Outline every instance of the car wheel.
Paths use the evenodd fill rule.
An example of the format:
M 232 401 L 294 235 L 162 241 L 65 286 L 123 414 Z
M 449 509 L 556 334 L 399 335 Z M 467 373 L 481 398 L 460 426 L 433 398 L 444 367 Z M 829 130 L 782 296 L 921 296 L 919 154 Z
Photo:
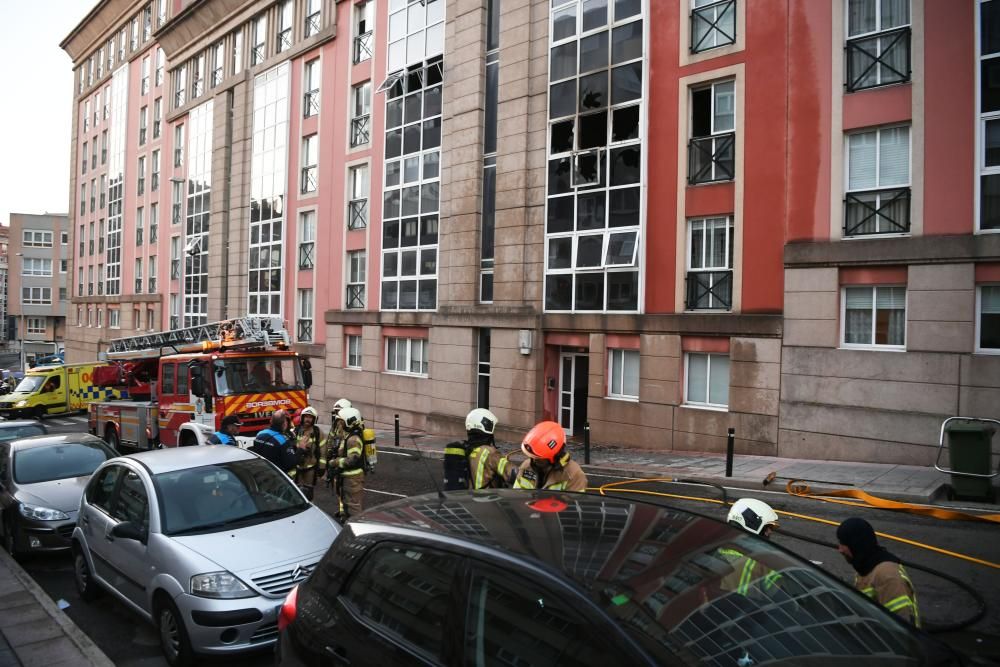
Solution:
M 81 548 L 74 548 L 74 576 L 77 589 L 80 596 L 84 601 L 89 602 L 98 598 L 100 592 L 94 579 L 85 555 Z
M 16 531 L 12 519 L 4 519 L 3 524 L 3 548 L 9 555 L 15 558 L 19 556 L 19 552 L 16 545 Z
M 46 410 L 43 406 L 39 406 L 34 409 L 33 414 L 33 418 L 41 421 L 46 414 Z
M 195 664 L 195 656 L 182 618 L 175 604 L 167 598 L 162 598 L 157 608 L 155 616 L 159 633 L 161 649 L 168 663 L 175 667 L 185 667 Z

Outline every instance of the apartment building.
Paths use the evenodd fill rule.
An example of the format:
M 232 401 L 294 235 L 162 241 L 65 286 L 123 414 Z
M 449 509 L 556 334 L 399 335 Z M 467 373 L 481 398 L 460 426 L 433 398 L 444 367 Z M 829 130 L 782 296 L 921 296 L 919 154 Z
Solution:
M 36 357 L 51 355 L 63 349 L 65 339 L 68 298 L 67 291 L 69 264 L 69 220 L 66 214 L 31 214 L 11 213 L 8 244 L 7 307 L 14 326 L 10 339 L 18 341 L 23 360 L 29 363 Z
M 116 335 L 248 314 L 277 315 L 287 320 L 300 353 L 314 357 L 313 400 L 323 407 L 345 394 L 375 423 L 458 432 L 470 407 L 490 406 L 511 438 L 542 418 L 558 420 L 572 437 L 589 425 L 595 441 L 672 450 L 723 450 L 727 429 L 735 428 L 738 452 L 927 463 L 941 418 L 960 413 L 997 417 L 1000 393 L 995 286 L 1000 282 L 992 146 L 994 2 L 931 3 L 924 0 L 428 0 L 200 2 L 103 0 L 63 42 L 76 67 L 73 152 L 74 284 L 68 347 L 72 359 L 91 358 Z
M 7 345 L 11 338 L 14 328 L 8 322 L 9 315 L 8 302 L 9 238 L 10 228 L 6 225 L 0 225 L 0 344 Z

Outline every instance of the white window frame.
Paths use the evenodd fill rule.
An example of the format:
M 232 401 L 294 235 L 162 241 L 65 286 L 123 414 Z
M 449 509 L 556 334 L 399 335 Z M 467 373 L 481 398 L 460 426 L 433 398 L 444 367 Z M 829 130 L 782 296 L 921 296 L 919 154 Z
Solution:
M 345 336 L 345 368 L 353 370 L 361 370 L 363 361 L 362 350 L 362 336 L 358 334 L 349 334 Z M 355 358 L 357 363 L 352 363 Z
M 881 4 L 880 0 L 871 0 L 875 7 L 875 26 L 874 30 L 867 32 L 854 34 L 850 34 L 850 0 L 846 0 L 843 4 L 844 10 L 844 27 L 845 41 L 876 35 L 880 33 L 905 27 L 912 25 L 913 17 L 913 6 L 908 0 L 909 8 L 909 22 L 887 28 L 882 27 L 882 19 Z
M 872 127 L 857 130 L 845 133 L 844 150 L 844 177 L 845 193 L 887 189 L 895 189 L 912 187 L 913 161 L 913 138 L 912 125 L 908 123 L 897 123 L 891 125 Z M 881 131 L 906 127 L 908 140 L 907 151 L 907 179 L 905 183 L 888 185 L 881 184 L 880 179 L 881 149 Z M 850 169 L 851 165 L 850 152 L 850 137 L 866 134 L 876 132 L 876 152 L 875 171 L 876 183 L 873 187 L 851 188 L 850 183 Z
M 51 277 L 53 274 L 52 258 L 28 257 L 24 257 L 22 263 L 22 268 L 21 275 L 27 277 Z
M 263 62 L 267 59 L 267 17 L 266 13 L 262 13 L 251 21 L 251 34 L 252 38 L 251 55 L 251 66 L 257 65 Z
M 980 346 L 981 338 L 982 312 L 982 288 L 987 287 L 994 287 L 1000 290 L 1000 283 L 982 283 L 976 285 L 975 304 L 975 353 L 987 355 L 1000 355 L 1000 347 L 996 348 L 984 348 Z
M 99 305 L 96 312 L 97 314 L 95 326 L 98 328 L 103 328 L 103 317 L 104 309 L 101 307 Z
M 301 159 L 300 194 L 305 195 L 313 195 L 317 194 L 319 181 L 318 176 L 318 152 L 319 148 L 318 133 L 313 134 L 303 137 L 302 142 Z M 311 172 L 315 175 L 313 188 L 307 190 L 307 174 Z
M 53 232 L 45 230 L 23 230 L 22 241 L 22 247 L 49 248 L 53 247 Z
M 114 329 L 120 329 L 120 309 L 109 309 L 108 314 L 108 318 L 109 328 Z
M 619 348 L 607 348 L 608 366 L 607 370 L 608 376 L 608 391 L 607 398 L 632 401 L 638 402 L 641 382 L 641 374 L 636 379 L 636 394 L 626 393 L 625 380 L 625 361 L 628 356 L 635 355 L 637 366 L 641 364 L 640 350 Z M 615 388 L 616 380 L 620 390 L 616 392 Z
M 842 349 L 879 350 L 894 351 L 905 351 L 908 334 L 909 291 L 906 284 L 894 284 L 864 285 L 842 285 L 839 292 L 840 302 L 840 321 L 839 344 Z M 875 331 L 877 324 L 877 288 L 904 288 L 904 331 L 903 344 L 899 345 L 894 344 L 888 345 L 875 343 Z M 854 343 L 846 344 L 846 321 L 847 289 L 868 288 L 872 290 L 872 316 L 871 343 L 862 344 Z
M 22 289 L 22 305 L 52 305 L 52 295 L 50 287 L 34 287 L 24 286 Z
M 731 359 L 729 353 L 699 352 L 684 352 L 684 359 L 683 406 L 687 407 L 728 412 L 729 404 L 709 403 L 710 394 L 712 367 L 712 357 L 724 357 L 730 360 L 731 369 Z M 703 355 L 707 357 L 706 395 L 706 401 L 699 401 L 689 396 L 690 370 L 690 361 L 691 355 Z M 728 392 L 731 388 L 729 379 L 727 377 L 727 401 L 728 399 Z
M 386 335 L 384 345 L 385 373 L 425 378 L 429 377 L 429 366 L 428 355 L 429 347 L 428 338 L 391 337 Z M 396 354 L 390 355 L 390 348 L 398 354 L 400 344 L 406 347 L 402 350 L 404 370 L 396 369 Z M 421 371 L 417 372 L 409 370 L 415 362 L 419 364 Z M 415 354 L 416 349 L 419 353 Z
M 297 288 L 296 308 L 297 312 L 296 338 L 297 342 L 312 343 L 316 340 L 315 321 L 315 294 L 313 288 Z M 311 325 L 312 334 L 307 338 L 299 337 L 298 323 L 302 321 L 308 321 Z
M 26 334 L 44 335 L 47 331 L 46 324 L 46 317 L 26 317 Z
M 991 120 L 1000 120 L 1000 110 L 982 113 L 981 77 L 982 62 L 1000 57 L 1000 52 L 989 54 L 982 54 L 982 0 L 976 0 L 975 5 L 975 23 L 974 36 L 976 57 L 975 62 L 975 83 L 974 88 L 975 112 L 976 157 L 977 167 L 974 182 L 974 215 L 973 228 L 975 234 L 1000 234 L 1000 226 L 992 229 L 985 229 L 981 227 L 982 201 L 982 190 L 981 183 L 982 177 L 992 175 L 1000 177 L 1000 165 L 990 167 L 986 167 L 986 135 L 985 131 L 986 123 Z

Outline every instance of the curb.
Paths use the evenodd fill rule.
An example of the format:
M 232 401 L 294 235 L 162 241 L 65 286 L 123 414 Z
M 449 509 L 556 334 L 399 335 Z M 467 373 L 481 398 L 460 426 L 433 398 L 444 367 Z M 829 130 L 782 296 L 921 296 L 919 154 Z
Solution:
M 0 565 L 5 566 L 34 598 L 47 614 L 62 630 L 65 635 L 78 649 L 89 665 L 97 667 L 115 667 L 115 663 L 108 658 L 103 652 L 69 617 L 30 576 L 20 565 L 17 561 L 4 551 L 0 549 Z
M 654 471 L 611 466 L 599 463 L 584 464 L 577 459 L 583 469 L 588 472 L 612 476 L 633 477 L 638 479 L 670 478 L 679 482 L 683 480 L 735 489 L 744 489 L 748 491 L 770 491 L 779 492 L 784 489 L 783 485 L 773 485 L 766 489 L 760 481 L 714 475 L 708 476 L 683 475 L 683 468 Z M 880 497 L 906 503 L 930 504 L 942 497 L 946 489 L 946 483 L 942 482 L 927 493 L 912 494 L 904 493 L 890 493 L 868 492 Z M 394 451 L 419 452 L 424 458 L 443 459 L 443 451 L 437 447 L 424 447 L 402 444 L 398 447 L 392 445 L 384 446 L 383 450 Z M 827 491 L 850 489 L 860 489 L 860 487 L 810 482 L 810 486 L 813 492 L 820 493 Z

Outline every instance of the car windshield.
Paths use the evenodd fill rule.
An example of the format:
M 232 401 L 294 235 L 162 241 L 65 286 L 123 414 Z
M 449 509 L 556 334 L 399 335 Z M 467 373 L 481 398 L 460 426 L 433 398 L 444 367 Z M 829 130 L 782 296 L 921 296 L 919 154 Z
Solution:
M 28 437 L 47 434 L 45 428 L 39 424 L 20 424 L 8 425 L 0 423 L 0 442 L 8 442 L 12 440 Z
M 698 515 L 664 509 L 642 508 L 608 501 L 604 507 L 603 526 L 628 525 L 629 543 L 608 542 L 605 548 L 595 543 L 589 530 L 580 533 L 590 544 L 563 545 L 563 551 L 582 555 L 567 564 L 569 574 L 588 585 L 597 602 L 652 654 L 680 656 L 686 664 L 743 665 L 771 663 L 796 664 L 807 656 L 837 656 L 866 655 L 864 664 L 924 664 L 926 646 L 899 621 L 828 575 L 769 542 Z
M 90 441 L 86 442 L 63 442 L 15 450 L 13 456 L 13 478 L 19 484 L 30 484 L 90 475 L 104 461 L 117 455 L 113 450 L 102 442 Z
M 283 515 L 290 515 L 307 509 L 309 505 L 289 478 L 266 461 L 255 458 L 246 460 L 162 473 L 154 476 L 162 521 L 162 533 L 169 535 L 200 532 L 210 532 L 237 524 L 246 525 L 267 521 Z
M 41 387 L 45 379 L 45 376 L 33 375 L 24 377 L 16 387 L 14 392 L 30 393 L 34 392 Z
M 274 392 L 305 389 L 296 357 L 287 356 L 273 357 L 252 357 L 217 360 L 214 367 L 216 384 L 219 395 Z

